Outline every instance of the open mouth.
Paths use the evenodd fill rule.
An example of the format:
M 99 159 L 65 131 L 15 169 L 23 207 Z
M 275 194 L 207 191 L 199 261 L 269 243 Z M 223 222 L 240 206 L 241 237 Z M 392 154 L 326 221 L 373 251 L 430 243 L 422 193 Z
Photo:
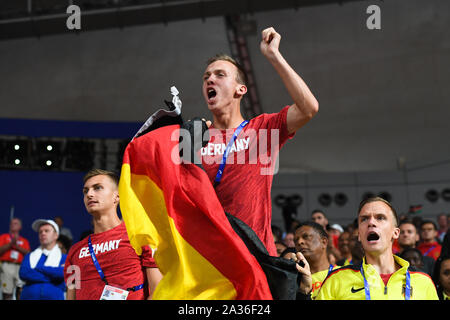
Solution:
M 375 232 L 370 232 L 367 237 L 367 241 L 371 242 L 372 241 L 376 241 L 380 239 L 380 236 Z
M 217 93 L 216 92 L 213 88 L 209 88 L 211 89 L 208 89 L 207 93 L 208 97 L 208 99 L 211 99 L 215 97 Z

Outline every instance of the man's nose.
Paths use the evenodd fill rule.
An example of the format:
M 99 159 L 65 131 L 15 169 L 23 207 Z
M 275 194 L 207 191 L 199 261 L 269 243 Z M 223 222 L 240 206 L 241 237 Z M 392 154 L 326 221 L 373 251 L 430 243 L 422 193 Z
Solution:
M 375 226 L 376 224 L 376 218 L 373 216 L 372 215 L 369 219 L 369 226 Z

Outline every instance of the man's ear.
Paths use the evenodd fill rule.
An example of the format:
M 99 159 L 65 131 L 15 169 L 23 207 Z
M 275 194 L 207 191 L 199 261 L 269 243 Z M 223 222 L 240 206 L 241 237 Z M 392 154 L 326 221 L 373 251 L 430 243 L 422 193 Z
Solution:
M 400 229 L 397 227 L 394 228 L 393 236 L 393 240 L 395 240 L 399 238 L 400 233 Z
M 245 95 L 247 92 L 247 88 L 246 86 L 242 84 L 238 84 L 236 90 L 236 94 L 241 97 Z
M 322 245 L 326 248 L 327 246 L 328 248 L 329 239 L 327 238 L 321 238 Z
M 115 205 L 117 202 L 118 204 L 120 200 L 119 193 L 117 190 L 114 194 L 114 201 Z

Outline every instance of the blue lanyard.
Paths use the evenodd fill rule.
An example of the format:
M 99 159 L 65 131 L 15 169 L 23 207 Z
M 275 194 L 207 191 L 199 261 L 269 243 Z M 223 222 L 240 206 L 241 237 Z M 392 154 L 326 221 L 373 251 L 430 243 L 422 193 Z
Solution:
M 237 137 L 244 127 L 248 124 L 248 120 L 244 120 L 235 131 L 232 137 L 227 146 L 225 151 L 217 173 L 215 178 L 214 185 L 215 186 L 216 186 L 220 183 L 226 163 L 226 161 L 232 146 L 235 141 Z
M 105 284 L 109 284 L 108 283 L 105 276 L 103 271 L 97 259 L 93 249 L 91 240 L 91 236 L 88 237 L 88 242 L 89 250 L 93 263 L 99 274 L 103 282 L 104 280 Z
M 432 246 L 431 248 L 426 251 L 423 255 L 424 256 L 428 256 L 428 254 L 437 246 Z
M 328 270 L 327 277 L 328 277 L 330 273 L 331 273 L 333 269 L 333 265 L 331 263 Z
M 102 282 L 103 280 L 107 286 L 108 284 L 108 283 L 105 276 L 103 271 L 98 261 L 94 252 L 91 240 L 91 236 L 88 237 L 88 242 L 89 250 L 93 263 L 102 280 Z M 140 284 L 140 285 L 132 287 L 133 288 L 128 288 L 127 291 L 137 291 L 143 288 L 144 284 Z
M 363 263 L 361 263 L 361 266 L 360 271 L 363 277 L 364 283 L 365 296 L 365 300 L 371 300 L 370 291 L 369 285 L 366 279 L 363 268 Z M 406 272 L 405 297 L 405 300 L 410 300 L 411 296 L 411 287 L 410 282 L 411 284 L 410 274 L 408 270 Z
M 406 273 L 405 294 L 405 300 L 410 300 L 411 296 L 411 283 L 410 274 L 408 270 L 407 269 Z

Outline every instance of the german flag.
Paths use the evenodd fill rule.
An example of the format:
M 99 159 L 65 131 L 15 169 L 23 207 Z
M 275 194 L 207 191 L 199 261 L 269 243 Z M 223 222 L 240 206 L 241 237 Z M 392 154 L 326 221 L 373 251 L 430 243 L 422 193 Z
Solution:
M 250 252 L 240 237 L 236 235 L 215 193 L 214 189 L 205 172 L 198 165 L 181 162 L 179 154 L 179 125 L 169 125 L 156 129 L 134 139 L 127 147 L 124 154 L 119 186 L 120 200 L 120 207 L 132 246 L 140 255 L 142 246 L 149 245 L 155 250 L 155 260 L 164 277 L 156 288 L 153 298 L 166 300 L 217 299 L 223 300 L 232 299 L 273 299 L 265 273 L 256 259 Z

